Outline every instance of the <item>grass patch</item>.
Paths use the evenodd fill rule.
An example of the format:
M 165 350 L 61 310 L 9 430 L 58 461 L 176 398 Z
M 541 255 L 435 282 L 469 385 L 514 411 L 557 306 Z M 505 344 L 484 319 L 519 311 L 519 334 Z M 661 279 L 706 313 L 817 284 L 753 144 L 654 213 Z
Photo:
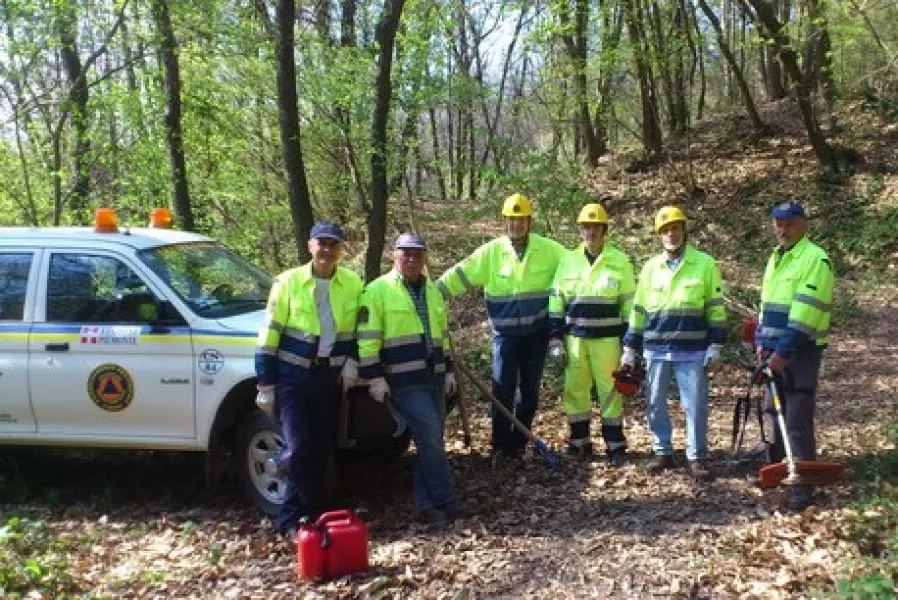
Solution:
M 838 598 L 865 599 L 897 598 L 898 585 L 898 451 L 893 447 L 898 440 L 898 422 L 887 426 L 887 435 L 891 448 L 863 459 L 854 470 L 853 482 L 860 490 L 860 498 L 851 506 L 852 510 L 838 529 L 838 536 L 855 545 L 861 555 L 860 560 L 850 562 L 843 571 L 848 574 L 846 578 L 838 581 L 835 592 L 828 597 Z
M 77 580 L 72 574 L 72 566 L 67 558 L 68 547 L 65 541 L 56 537 L 47 523 L 41 520 L 34 520 L 18 517 L 11 517 L 0 524 L 0 596 L 5 598 L 30 597 L 63 597 L 79 591 Z

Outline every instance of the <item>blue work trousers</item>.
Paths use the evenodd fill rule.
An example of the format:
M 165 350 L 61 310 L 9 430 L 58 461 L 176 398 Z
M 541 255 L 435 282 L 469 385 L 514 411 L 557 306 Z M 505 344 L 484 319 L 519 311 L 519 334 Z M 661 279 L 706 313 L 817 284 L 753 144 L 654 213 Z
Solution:
M 305 516 L 313 519 L 331 507 L 336 486 L 336 444 L 340 389 L 338 383 L 339 369 L 326 366 L 312 366 L 307 382 L 299 384 L 277 384 L 276 389 L 276 420 L 282 429 L 285 447 L 279 458 L 279 467 L 288 474 L 286 501 L 280 508 L 277 520 L 277 528 L 282 533 L 297 526 L 298 521 Z
M 530 429 L 538 407 L 539 391 L 547 351 L 548 335 L 547 330 L 523 335 L 495 335 L 493 342 L 492 387 L 494 396 L 520 420 L 524 426 Z M 515 428 L 511 422 L 494 406 L 492 410 L 492 442 L 493 450 L 512 456 L 521 454 L 527 443 L 527 437 Z M 520 405 L 515 406 L 515 389 L 520 388 Z
M 451 468 L 444 446 L 445 398 L 445 376 L 441 374 L 433 374 L 431 386 L 422 385 L 395 389 L 391 391 L 392 406 L 409 425 L 417 453 L 414 471 L 414 501 L 417 511 L 440 509 L 455 501 Z
M 672 428 L 668 405 L 668 394 L 672 377 L 675 376 L 679 391 L 681 404 L 686 415 L 686 432 L 687 436 L 686 453 L 688 460 L 707 459 L 708 447 L 707 438 L 709 413 L 708 392 L 708 377 L 702 361 L 674 361 L 651 359 L 647 363 L 647 422 L 653 438 L 653 450 L 656 455 L 673 455 Z
M 822 348 L 812 347 L 795 352 L 788 360 L 783 376 L 779 377 L 779 392 L 784 408 L 784 416 L 793 453 L 796 460 L 816 460 L 815 427 L 814 420 L 817 385 L 822 356 Z M 773 442 L 769 450 L 769 458 L 771 462 L 778 462 L 786 457 L 782 437 L 768 391 L 766 395 L 767 410 L 773 421 Z

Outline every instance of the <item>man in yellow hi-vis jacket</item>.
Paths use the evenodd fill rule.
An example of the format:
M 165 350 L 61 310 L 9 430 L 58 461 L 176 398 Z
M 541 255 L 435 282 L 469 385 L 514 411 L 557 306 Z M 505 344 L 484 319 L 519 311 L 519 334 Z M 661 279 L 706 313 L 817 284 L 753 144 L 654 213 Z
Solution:
M 487 309 L 494 335 L 492 375 L 494 396 L 504 405 L 527 427 L 531 427 L 537 409 L 539 386 L 543 371 L 548 339 L 548 300 L 553 277 L 564 251 L 560 244 L 530 232 L 533 211 L 530 199 L 520 194 L 513 194 L 506 199 L 502 209 L 506 234 L 481 246 L 468 257 L 450 269 L 439 278 L 438 285 L 447 299 L 480 286 L 484 287 Z M 528 439 L 494 406 L 492 414 L 492 444 L 494 452 L 509 457 L 521 457 Z M 520 388 L 520 406 L 514 406 L 515 389 Z
M 708 453 L 707 434 L 709 413 L 707 369 L 719 361 L 721 348 L 726 336 L 725 327 L 726 318 L 720 272 L 715 260 L 686 242 L 686 215 L 677 207 L 665 206 L 656 213 L 654 228 L 660 238 L 664 251 L 646 262 L 640 274 L 624 344 L 622 367 L 633 367 L 637 351 L 641 350 L 647 363 L 647 421 L 653 436 L 654 457 L 646 468 L 652 474 L 675 466 L 671 439 L 672 431 L 667 400 L 671 379 L 675 376 L 686 416 L 689 471 L 696 480 L 707 481 L 712 475 L 704 463 Z
M 308 245 L 312 258 L 310 263 L 282 273 L 275 279 L 270 295 L 265 319 L 260 329 L 255 357 L 260 407 L 272 413 L 284 432 L 285 448 L 279 462 L 288 475 L 286 497 L 277 517 L 277 528 L 282 535 L 293 536 L 302 517 L 314 517 L 331 506 L 336 485 L 334 464 L 337 432 L 337 414 L 340 396 L 339 377 L 354 379 L 358 368 L 355 332 L 362 282 L 358 275 L 338 264 L 343 252 L 344 233 L 340 227 L 330 222 L 317 222 L 311 230 Z
M 614 390 L 613 373 L 621 358 L 621 340 L 630 313 L 635 285 L 633 269 L 628 257 L 605 240 L 609 220 L 605 209 L 600 204 L 587 204 L 581 210 L 577 220 L 583 244 L 565 254 L 555 274 L 550 302 L 550 354 L 564 357 L 565 369 L 563 402 L 570 428 L 569 453 L 580 456 L 592 456 L 593 448 L 590 440 L 591 390 L 595 384 L 600 404 L 602 432 L 609 460 L 615 467 L 625 464 L 627 445 L 623 430 L 624 398 Z
M 805 209 L 796 202 L 784 202 L 773 207 L 772 224 L 778 245 L 768 260 L 763 278 L 761 297 L 761 314 L 756 339 L 759 362 L 766 362 L 775 373 L 781 376 L 781 393 L 784 397 L 786 426 L 796 460 L 817 460 L 814 427 L 815 397 L 823 350 L 828 344 L 834 280 L 832 266 L 825 251 L 806 237 L 808 227 Z M 790 490 L 789 509 L 802 510 L 812 501 L 810 488 L 793 486 Z M 784 457 L 783 433 L 777 430 L 774 442 L 770 449 L 770 462 L 777 462 Z
M 410 426 L 417 453 L 414 480 L 414 499 L 419 520 L 428 523 L 440 523 L 470 515 L 468 508 L 455 497 L 451 468 L 444 447 L 446 396 L 455 392 L 456 384 L 449 348 L 448 315 L 442 294 L 424 273 L 427 247 L 423 239 L 416 234 L 403 234 L 396 240 L 393 270 L 368 284 L 362 296 L 358 325 L 360 364 L 359 375 L 369 380 L 369 391 L 374 399 L 382 402 L 388 395 L 394 408 Z

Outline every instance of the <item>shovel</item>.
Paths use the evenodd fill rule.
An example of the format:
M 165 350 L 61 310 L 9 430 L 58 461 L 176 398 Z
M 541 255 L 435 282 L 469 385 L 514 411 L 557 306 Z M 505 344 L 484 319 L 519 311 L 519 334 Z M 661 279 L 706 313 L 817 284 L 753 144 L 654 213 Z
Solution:
M 781 400 L 773 374 L 769 367 L 765 367 L 764 371 L 784 444 L 786 456 L 786 462 L 763 466 L 759 471 L 761 487 L 766 488 L 775 487 L 779 485 L 790 486 L 820 486 L 838 483 L 844 479 L 844 466 L 839 463 L 803 460 L 799 461 L 795 460 L 793 454 L 786 424 Z
M 558 455 L 551 450 L 543 441 L 538 438 L 505 406 L 494 396 L 489 388 L 475 375 L 471 371 L 456 355 L 454 358 L 456 366 L 465 377 L 469 379 L 483 396 L 489 399 L 492 403 L 514 426 L 519 431 L 529 440 L 533 443 L 542 459 L 547 464 L 555 471 L 559 471 L 560 461 Z

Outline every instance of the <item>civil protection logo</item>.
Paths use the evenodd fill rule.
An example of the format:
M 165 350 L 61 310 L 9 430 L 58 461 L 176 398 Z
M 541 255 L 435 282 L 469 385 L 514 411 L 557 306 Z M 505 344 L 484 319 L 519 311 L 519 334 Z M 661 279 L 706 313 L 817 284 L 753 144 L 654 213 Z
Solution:
M 122 411 L 129 406 L 134 396 L 134 387 L 132 377 L 123 367 L 112 363 L 106 363 L 95 368 L 91 373 L 88 379 L 87 386 L 88 393 L 94 403 L 103 410 L 114 412 Z

